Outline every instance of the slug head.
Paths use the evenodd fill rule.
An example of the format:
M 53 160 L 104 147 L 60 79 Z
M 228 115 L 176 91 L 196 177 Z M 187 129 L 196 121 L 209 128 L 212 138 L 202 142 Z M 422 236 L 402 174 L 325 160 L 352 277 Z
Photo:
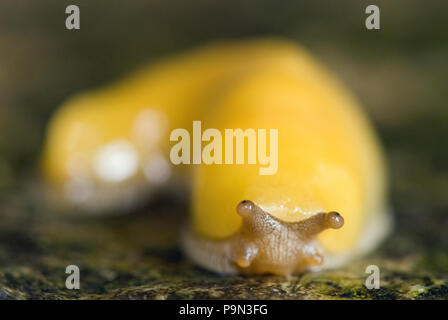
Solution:
M 234 261 L 242 273 L 270 273 L 287 275 L 323 264 L 323 258 L 315 244 L 314 238 L 321 232 L 327 229 L 340 229 L 344 223 L 343 217 L 338 212 L 320 213 L 316 214 L 309 218 L 298 222 L 284 222 L 266 212 L 250 200 L 244 200 L 239 203 L 236 209 L 237 213 L 242 217 L 242 226 L 234 238 L 233 253 Z

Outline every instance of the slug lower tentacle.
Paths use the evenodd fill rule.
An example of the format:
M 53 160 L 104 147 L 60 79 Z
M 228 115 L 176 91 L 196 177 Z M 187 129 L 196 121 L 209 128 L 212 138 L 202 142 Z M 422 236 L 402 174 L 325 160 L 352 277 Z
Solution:
M 335 212 L 317 214 L 300 222 L 284 222 L 271 215 L 249 200 L 243 200 L 238 205 L 236 211 L 242 218 L 241 228 L 232 236 L 222 240 L 213 240 L 204 238 L 187 232 L 184 243 L 187 253 L 200 265 L 209 269 L 222 273 L 262 274 L 267 273 L 282 275 L 290 275 L 313 267 L 320 266 L 323 262 L 323 257 L 315 240 L 315 236 L 326 229 L 332 228 L 337 229 L 342 227 L 344 223 L 342 216 Z

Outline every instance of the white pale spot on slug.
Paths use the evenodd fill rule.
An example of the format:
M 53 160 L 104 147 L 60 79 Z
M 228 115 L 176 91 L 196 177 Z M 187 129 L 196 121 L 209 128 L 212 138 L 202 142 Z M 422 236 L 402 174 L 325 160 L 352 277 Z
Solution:
M 66 170 L 68 174 L 72 177 L 84 177 L 88 175 L 89 169 L 89 159 L 87 155 L 83 153 L 79 152 L 74 152 L 76 153 L 71 154 L 66 163 Z
M 285 218 L 285 221 L 297 221 L 297 216 L 304 218 L 303 219 L 325 211 L 322 208 L 312 209 L 313 210 L 300 207 L 294 204 L 294 202 L 290 198 L 284 199 L 286 200 L 281 200 L 275 203 L 265 204 L 256 204 L 262 209 L 267 212 L 276 216 L 281 216 Z
M 128 140 L 115 140 L 99 148 L 94 158 L 94 172 L 99 179 L 109 182 L 119 182 L 127 179 L 136 174 L 139 164 L 139 159 L 138 154 L 133 145 Z
M 92 185 L 88 179 L 82 178 L 76 177 L 78 178 L 73 178 L 67 181 L 64 185 L 64 191 L 67 198 L 74 203 L 80 204 L 88 200 L 92 195 L 94 190 Z
M 76 145 L 80 139 L 81 135 L 82 137 L 82 132 L 86 131 L 87 127 L 85 124 L 79 121 L 74 122 L 74 123 L 69 131 L 69 136 L 68 134 L 67 140 L 64 146 L 67 150 L 73 150 Z
M 164 156 L 160 153 L 156 153 L 151 156 L 144 165 L 143 170 L 145 178 L 150 182 L 156 184 L 162 184 L 166 182 L 170 178 L 171 174 L 171 170 L 170 165 Z
M 141 110 L 135 118 L 133 125 L 133 138 L 138 145 L 144 150 L 150 150 L 159 142 L 163 135 L 167 131 L 168 125 L 168 119 L 165 113 L 162 112 L 155 109 L 147 108 Z
M 77 149 L 80 144 L 85 146 L 90 145 L 95 145 L 96 141 L 98 140 L 99 134 L 95 125 L 89 125 L 85 123 L 80 121 L 76 121 L 69 127 L 68 132 L 68 136 L 64 145 L 63 144 L 63 148 L 68 151 L 73 152 Z
M 294 213 L 299 213 L 303 215 L 312 216 L 322 212 L 326 212 L 322 209 L 312 210 L 303 210 L 303 209 L 299 207 L 294 207 L 291 212 Z

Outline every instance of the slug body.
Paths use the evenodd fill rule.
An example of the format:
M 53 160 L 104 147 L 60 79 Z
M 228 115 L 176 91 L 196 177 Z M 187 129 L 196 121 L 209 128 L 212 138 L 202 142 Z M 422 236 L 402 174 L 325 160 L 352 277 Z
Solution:
M 353 98 L 345 91 L 343 87 L 305 53 L 299 49 L 296 60 L 286 68 L 266 68 L 252 73 L 237 83 L 223 95 L 204 122 L 207 127 L 216 128 L 222 132 L 227 128 L 262 128 L 278 130 L 278 146 L 272 147 L 273 141 L 267 141 L 266 149 L 278 153 L 278 171 L 271 175 L 261 175 L 258 165 L 240 164 L 203 164 L 197 167 L 194 174 L 192 221 L 194 233 L 190 238 L 215 242 L 238 241 L 231 237 L 241 237 L 241 230 L 247 222 L 234 208 L 241 200 L 249 200 L 263 212 L 267 214 L 261 226 L 267 229 L 255 228 L 253 237 L 263 244 L 263 249 L 256 245 L 259 256 L 253 260 L 254 268 L 247 264 L 248 272 L 287 274 L 309 268 L 315 269 L 335 267 L 369 251 L 386 235 L 390 225 L 385 204 L 386 181 L 381 151 L 368 121 Z M 314 217 L 334 211 L 339 212 L 345 222 L 341 230 L 320 226 L 316 227 L 320 232 L 311 232 L 302 228 L 297 232 L 291 232 L 283 223 L 315 225 Z M 198 263 L 220 272 L 228 272 L 221 268 L 221 262 L 214 268 L 210 261 L 198 259 L 203 255 L 194 252 L 199 245 L 185 247 Z M 221 252 L 221 258 L 235 263 L 234 252 L 228 248 Z M 299 254 L 294 243 L 312 255 Z M 246 143 L 244 151 L 246 157 L 249 151 Z M 279 228 L 269 228 L 277 224 Z
M 89 212 L 97 212 L 127 208 L 150 196 L 158 190 L 167 186 L 184 185 L 190 178 L 190 170 L 171 166 L 169 159 L 170 142 L 169 135 L 173 129 L 190 127 L 193 120 L 201 119 L 211 105 L 228 86 L 242 75 L 270 65 L 287 66 L 295 57 L 295 46 L 285 41 L 264 39 L 243 42 L 217 43 L 168 58 L 144 68 L 120 81 L 97 90 L 76 95 L 68 100 L 54 115 L 48 127 L 42 159 L 43 174 L 53 190 L 57 200 L 79 207 Z
M 381 150 L 371 127 L 354 98 L 306 52 L 293 44 L 277 40 L 256 40 L 247 42 L 216 45 L 168 60 L 114 86 L 72 99 L 53 120 L 49 130 L 44 157 L 45 174 L 53 184 L 71 194 L 70 184 L 79 180 L 88 182 L 92 192 L 77 203 L 88 209 L 116 207 L 122 203 L 123 194 L 137 199 L 167 185 L 192 179 L 191 222 L 183 234 L 182 244 L 187 255 L 199 265 L 220 273 L 262 274 L 267 273 L 284 275 L 338 266 L 373 249 L 386 234 L 390 226 L 386 203 L 386 179 Z M 224 133 L 228 129 L 242 129 L 244 160 L 255 151 L 260 161 L 256 164 L 245 161 L 225 163 L 216 156 L 229 152 L 232 158 L 238 152 L 238 147 L 224 148 L 217 143 L 218 136 L 208 139 L 209 160 L 196 165 L 174 166 L 169 162 L 169 132 L 176 128 L 191 128 L 192 121 L 200 119 L 203 126 Z M 132 173 L 126 175 L 108 162 L 127 163 L 125 158 L 104 152 L 118 142 L 131 147 L 135 162 Z M 274 130 L 276 135 L 249 134 L 252 129 Z M 249 146 L 253 139 L 264 142 L 255 149 Z M 162 170 L 169 172 L 169 177 L 159 178 Z M 268 165 L 266 155 L 272 160 Z

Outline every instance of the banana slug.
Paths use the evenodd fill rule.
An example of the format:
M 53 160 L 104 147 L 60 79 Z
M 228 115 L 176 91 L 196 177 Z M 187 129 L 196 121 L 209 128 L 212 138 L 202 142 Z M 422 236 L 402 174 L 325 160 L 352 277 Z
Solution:
M 190 170 L 172 166 L 169 160 L 169 133 L 175 128 L 189 128 L 193 120 L 202 119 L 212 102 L 236 79 L 261 67 L 287 68 L 296 58 L 296 46 L 290 42 L 274 39 L 254 39 L 245 41 L 218 42 L 163 59 L 157 63 L 144 67 L 123 79 L 99 89 L 77 94 L 66 101 L 52 117 L 47 129 L 41 164 L 43 175 L 51 189 L 48 193 L 55 203 L 75 205 L 89 212 L 99 212 L 113 210 L 125 210 L 147 198 L 166 186 L 183 187 L 191 178 Z
M 285 275 L 338 266 L 373 249 L 385 236 L 391 227 L 386 202 L 387 181 L 381 150 L 371 126 L 355 100 L 340 83 L 315 61 L 305 50 L 290 42 L 276 39 L 256 39 L 215 44 L 167 59 L 108 87 L 76 96 L 68 101 L 54 116 L 49 126 L 43 156 L 43 171 L 46 178 L 68 201 L 91 211 L 102 211 L 112 208 L 124 208 L 162 188 L 191 180 L 191 222 L 182 234 L 182 245 L 187 255 L 196 263 L 208 269 L 224 274 L 276 274 Z M 175 166 L 169 161 L 170 147 L 169 132 L 177 128 L 190 128 L 193 121 L 199 119 L 208 127 L 223 132 L 229 128 L 260 128 L 278 130 L 278 141 L 266 141 L 265 152 L 277 143 L 278 167 L 275 174 L 261 175 L 257 165 L 242 163 L 225 164 L 215 161 L 188 166 Z M 246 158 L 252 150 L 248 142 L 243 149 Z M 215 145 L 213 153 L 220 152 Z

